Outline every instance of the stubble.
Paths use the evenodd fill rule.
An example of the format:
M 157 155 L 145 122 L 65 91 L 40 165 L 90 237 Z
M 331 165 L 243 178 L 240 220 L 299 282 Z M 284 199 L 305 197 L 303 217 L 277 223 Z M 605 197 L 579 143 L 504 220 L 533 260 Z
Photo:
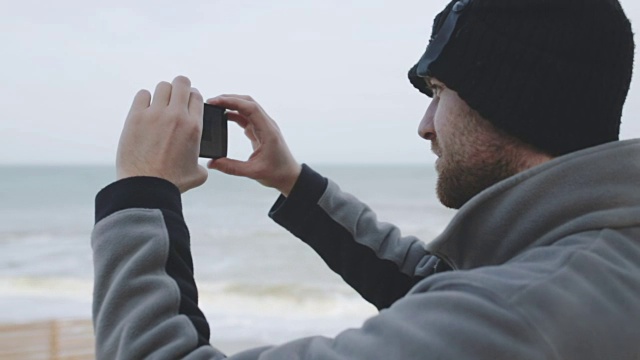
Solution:
M 483 119 L 475 112 L 469 109 L 465 114 L 464 121 L 459 121 L 461 125 L 454 129 L 455 136 L 449 138 L 445 149 L 441 148 L 436 137 L 432 142 L 432 151 L 440 157 L 436 163 L 438 178 L 436 191 L 439 199 L 444 206 L 455 209 L 459 209 L 477 194 L 497 183 L 517 173 L 518 169 L 512 139 L 495 129 L 488 121 Z

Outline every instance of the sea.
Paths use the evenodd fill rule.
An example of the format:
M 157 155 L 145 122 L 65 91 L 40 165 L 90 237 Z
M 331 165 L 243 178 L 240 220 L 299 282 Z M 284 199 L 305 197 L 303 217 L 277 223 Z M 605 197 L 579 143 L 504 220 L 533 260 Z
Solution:
M 278 195 L 277 191 L 262 186 L 254 181 L 210 171 L 206 184 L 183 194 L 184 215 L 190 230 L 196 281 L 200 292 L 200 304 L 210 324 L 212 341 L 249 341 L 253 343 L 275 344 L 311 335 L 333 336 L 348 328 L 360 327 L 367 318 L 376 315 L 376 310 L 332 272 L 309 247 L 271 220 L 267 214 Z M 98 191 L 116 179 L 113 166 L 0 166 L 0 323 L 19 323 L 55 319 L 90 319 L 91 313 L 93 270 L 90 237 L 94 222 L 94 198 Z M 370 206 L 377 214 L 379 220 L 396 224 L 405 235 L 414 235 L 427 242 L 440 233 L 455 213 L 439 204 L 435 194 L 436 175 L 432 164 L 421 165 L 310 165 L 316 170 Z

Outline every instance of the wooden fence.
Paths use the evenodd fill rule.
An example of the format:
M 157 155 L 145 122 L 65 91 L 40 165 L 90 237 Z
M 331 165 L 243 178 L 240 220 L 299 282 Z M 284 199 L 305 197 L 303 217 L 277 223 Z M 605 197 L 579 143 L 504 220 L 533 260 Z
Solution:
M 83 360 L 94 359 L 94 338 L 91 320 L 53 320 L 48 321 L 20 324 L 0 325 L 0 359 L 5 360 Z

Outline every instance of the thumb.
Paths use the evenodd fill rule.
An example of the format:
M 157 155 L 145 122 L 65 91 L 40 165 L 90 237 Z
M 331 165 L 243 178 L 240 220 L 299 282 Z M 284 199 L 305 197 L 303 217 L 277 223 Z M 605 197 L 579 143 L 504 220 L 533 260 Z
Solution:
M 220 159 L 211 160 L 208 164 L 208 168 L 217 170 L 221 172 L 229 175 L 246 177 L 250 177 L 250 173 L 247 168 L 249 163 L 227 158 L 218 158 Z

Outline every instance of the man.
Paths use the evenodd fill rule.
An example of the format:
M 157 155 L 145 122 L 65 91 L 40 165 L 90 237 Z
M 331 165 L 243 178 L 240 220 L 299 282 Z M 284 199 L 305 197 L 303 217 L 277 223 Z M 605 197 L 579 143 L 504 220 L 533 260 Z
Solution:
M 207 102 L 229 109 L 229 118 L 243 127 L 255 150 L 247 162 L 225 159 L 209 162 L 209 167 L 234 175 L 250 177 L 281 192 L 269 216 L 315 249 L 331 267 L 381 312 L 359 328 L 345 331 L 334 338 L 310 337 L 279 346 L 254 349 L 229 357 L 235 359 L 640 359 L 640 190 L 640 140 L 618 141 L 621 111 L 630 83 L 634 46 L 630 25 L 617 0 L 455 0 L 435 20 L 432 39 L 422 59 L 409 72 L 410 81 L 433 100 L 419 126 L 419 135 L 430 141 L 437 156 L 438 194 L 443 205 L 460 209 L 445 231 L 427 245 L 412 237 L 401 237 L 397 228 L 378 222 L 370 209 L 307 166 L 296 163 L 275 123 L 250 96 L 222 95 Z M 197 163 L 203 99 L 183 76 L 170 83 L 159 83 L 152 98 L 145 90 L 137 94 L 124 127 L 117 157 L 118 181 L 101 190 L 96 199 L 96 224 L 92 237 L 95 266 L 94 317 L 98 358 L 222 359 L 226 356 L 209 344 L 209 327 L 198 306 L 187 230 L 181 211 L 180 194 L 205 182 L 207 174 Z

